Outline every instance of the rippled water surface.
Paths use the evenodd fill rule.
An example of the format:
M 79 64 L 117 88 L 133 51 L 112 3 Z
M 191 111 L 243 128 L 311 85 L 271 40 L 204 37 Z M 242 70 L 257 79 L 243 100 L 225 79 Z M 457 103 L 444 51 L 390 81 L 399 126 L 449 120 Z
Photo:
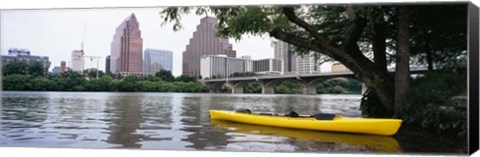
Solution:
M 235 123 L 220 121 L 209 121 L 208 109 L 234 110 L 238 108 L 248 108 L 252 111 L 286 113 L 293 110 L 301 114 L 310 114 L 320 112 L 334 113 L 350 117 L 360 117 L 359 109 L 360 95 L 319 95 L 315 96 L 297 95 L 200 94 L 164 93 L 104 93 L 82 92 L 2 92 L 1 146 L 53 147 L 60 148 L 121 148 L 175 150 L 219 150 L 234 151 L 331 152 L 402 152 L 401 148 L 395 139 L 391 137 L 297 130 Z

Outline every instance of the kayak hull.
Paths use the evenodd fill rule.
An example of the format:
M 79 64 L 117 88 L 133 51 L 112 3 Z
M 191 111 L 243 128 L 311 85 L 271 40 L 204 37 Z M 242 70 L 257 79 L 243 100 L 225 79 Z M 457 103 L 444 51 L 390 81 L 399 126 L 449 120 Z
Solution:
M 337 116 L 332 120 L 318 120 L 312 117 L 296 117 L 280 116 L 264 115 L 241 113 L 231 111 L 209 110 L 210 116 L 211 119 L 231 121 L 241 123 L 270 126 L 297 129 L 324 131 L 343 132 L 351 133 L 370 134 L 390 136 L 395 134 L 400 127 L 402 120 L 398 119 L 387 119 L 365 118 L 345 118 Z

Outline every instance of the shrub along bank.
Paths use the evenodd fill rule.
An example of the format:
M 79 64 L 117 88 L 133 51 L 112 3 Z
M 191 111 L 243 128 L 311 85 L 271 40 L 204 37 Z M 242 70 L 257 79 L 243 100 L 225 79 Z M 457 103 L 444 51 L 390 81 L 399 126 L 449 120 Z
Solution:
M 405 99 L 399 116 L 404 120 L 404 125 L 407 125 L 424 128 L 431 130 L 437 133 L 454 135 L 458 137 L 465 137 L 467 132 L 467 112 L 465 108 L 456 107 L 454 100 L 452 98 L 456 96 L 466 96 L 467 86 L 467 81 L 466 68 L 450 68 L 452 69 L 436 70 L 438 71 L 429 72 L 422 76 L 412 79 L 412 87 L 410 92 Z M 368 91 L 362 99 L 361 108 L 363 114 L 368 117 L 389 117 L 389 113 L 383 108 L 373 91 Z

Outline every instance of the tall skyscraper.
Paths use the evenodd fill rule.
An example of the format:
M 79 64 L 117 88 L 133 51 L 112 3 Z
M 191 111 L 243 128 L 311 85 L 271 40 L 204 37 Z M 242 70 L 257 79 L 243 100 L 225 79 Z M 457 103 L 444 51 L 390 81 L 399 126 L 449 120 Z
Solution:
M 144 68 L 144 72 L 154 74 L 162 69 L 169 71 L 172 71 L 172 67 L 173 53 L 170 51 L 166 50 L 148 49 L 148 47 L 145 51 Z
M 141 32 L 139 29 L 139 24 L 133 12 L 129 17 L 122 22 L 117 28 L 113 40 L 111 44 L 111 52 L 110 69 L 113 74 L 124 72 L 122 73 L 139 73 L 143 72 L 142 49 L 143 51 L 143 40 L 141 37 Z
M 183 53 L 183 67 L 182 74 L 190 76 L 200 76 L 200 58 L 205 55 L 219 55 L 223 54 L 229 57 L 236 57 L 236 53 L 233 49 L 227 38 L 220 38 L 215 35 L 216 31 L 215 25 L 217 24 L 217 19 L 212 17 L 206 17 L 201 19 L 196 31 L 193 33 L 193 37 L 191 38 L 189 43 L 186 47 L 186 49 Z
M 104 67 L 106 68 L 105 71 L 107 73 L 111 73 L 110 66 L 111 62 L 111 58 L 109 54 L 106 58 L 105 63 L 106 66 Z
M 297 57 L 294 53 L 294 48 L 291 44 L 278 40 L 274 41 L 273 40 L 274 54 L 274 58 L 277 59 L 282 60 L 283 68 L 283 73 L 287 73 L 296 72 L 296 63 Z
M 71 55 L 71 63 L 72 71 L 82 72 L 84 69 L 84 51 L 82 50 L 74 50 Z

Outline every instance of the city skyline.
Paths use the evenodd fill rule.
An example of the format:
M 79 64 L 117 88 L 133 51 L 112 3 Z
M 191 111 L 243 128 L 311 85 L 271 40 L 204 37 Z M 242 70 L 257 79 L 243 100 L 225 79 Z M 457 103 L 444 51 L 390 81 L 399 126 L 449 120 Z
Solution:
M 83 40 L 85 56 L 101 56 L 100 60 L 104 61 L 111 52 L 110 47 L 110 43 L 117 27 L 120 22 L 133 13 L 137 16 L 142 32 L 142 37 L 144 42 L 142 51 L 147 48 L 158 49 L 165 49 L 173 52 L 173 67 L 172 72 L 176 77 L 182 74 L 182 53 L 196 27 L 204 16 L 188 15 L 181 19 L 184 27 L 181 31 L 173 32 L 171 23 L 164 26 L 160 26 L 162 20 L 158 14 L 162 8 L 142 8 L 138 9 L 117 9 L 65 10 L 19 10 L 5 11 L 1 16 L 1 53 L 5 56 L 9 48 L 18 48 L 29 49 L 33 55 L 49 56 L 53 66 L 48 70 L 50 71 L 55 66 L 59 66 L 61 61 L 67 61 L 67 66 L 71 67 L 71 51 L 80 49 Z M 257 37 L 245 36 L 241 41 L 229 40 L 233 46 L 233 50 L 237 52 L 237 56 L 250 55 L 254 59 L 273 58 L 273 48 L 270 44 L 271 40 L 266 34 L 262 37 Z M 88 60 L 85 60 L 85 68 L 96 68 L 96 64 Z M 99 69 L 105 70 L 105 62 L 100 62 Z M 38 26 L 31 29 L 30 25 Z

